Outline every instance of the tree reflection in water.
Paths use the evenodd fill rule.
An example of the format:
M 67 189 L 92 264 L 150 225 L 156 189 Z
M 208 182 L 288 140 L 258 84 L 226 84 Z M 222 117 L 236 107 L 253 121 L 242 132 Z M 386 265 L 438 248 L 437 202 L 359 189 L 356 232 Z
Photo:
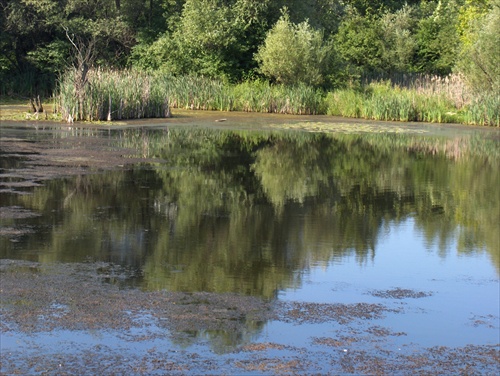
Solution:
M 36 229 L 15 245 L 4 238 L 0 239 L 3 258 L 24 257 L 18 249 L 26 249 L 26 258 L 32 258 L 36 248 L 36 261 L 81 261 L 87 258 L 117 263 L 139 271 L 131 282 L 149 290 L 235 292 L 272 299 L 278 290 L 301 285 L 301 273 L 312 265 L 354 255 L 360 264 L 377 256 L 377 241 L 386 228 L 412 218 L 428 244 L 437 244 L 444 258 L 449 250 L 449 244 L 458 239 L 457 253 L 487 252 L 498 269 L 499 261 L 499 233 L 500 211 L 497 187 L 500 180 L 495 141 L 471 138 L 455 140 L 406 135 L 362 135 L 318 134 L 302 132 L 227 131 L 173 128 L 168 131 L 148 131 L 124 130 L 120 142 L 158 160 L 157 164 L 137 166 L 133 169 L 50 181 L 34 189 L 34 194 L 18 197 L 20 205 L 43 214 L 25 221 Z

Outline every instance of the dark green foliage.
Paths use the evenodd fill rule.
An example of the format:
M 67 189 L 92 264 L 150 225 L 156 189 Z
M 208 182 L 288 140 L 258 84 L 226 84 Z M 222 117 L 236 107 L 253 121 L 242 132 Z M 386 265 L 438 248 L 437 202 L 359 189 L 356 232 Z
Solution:
M 417 53 L 415 65 L 417 71 L 422 72 L 444 75 L 449 74 L 455 65 L 459 50 L 459 42 L 457 28 L 458 7 L 455 1 L 448 0 L 438 2 L 432 10 L 428 6 L 421 10 L 423 17 L 419 20 L 418 29 L 416 34 L 417 46 Z
M 382 69 L 382 62 L 383 44 L 381 31 L 378 20 L 355 15 L 343 21 L 335 38 L 335 45 L 336 49 L 347 65 L 353 69 L 356 73 L 360 73 L 364 71 L 376 71 Z

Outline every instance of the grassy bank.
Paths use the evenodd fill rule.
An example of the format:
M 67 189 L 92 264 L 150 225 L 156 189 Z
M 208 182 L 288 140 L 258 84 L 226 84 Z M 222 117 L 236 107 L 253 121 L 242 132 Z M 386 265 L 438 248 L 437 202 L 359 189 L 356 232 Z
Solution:
M 326 98 L 327 106 L 327 114 L 339 116 L 391 121 L 405 121 L 447 123 L 459 123 L 477 125 L 500 126 L 500 96 L 491 94 L 486 94 L 477 98 L 467 98 L 466 93 L 458 103 L 457 98 L 444 91 L 438 91 L 427 92 L 413 88 L 403 88 L 396 86 L 392 86 L 390 82 L 383 83 L 372 83 L 360 89 L 345 89 L 328 93 Z
M 443 123 L 459 123 L 479 125 L 500 126 L 500 99 L 498 95 L 485 95 L 475 98 L 468 94 L 458 79 L 445 79 L 429 78 L 427 82 L 419 81 L 418 85 L 396 86 L 389 81 L 372 83 L 356 89 L 340 89 L 329 93 L 303 85 L 294 86 L 274 85 L 264 81 L 250 81 L 238 84 L 228 84 L 221 81 L 192 76 L 176 77 L 160 73 L 148 73 L 131 70 L 120 71 L 90 70 L 83 84 L 75 71 L 67 72 L 60 80 L 58 88 L 58 105 L 65 120 L 115 120 L 169 116 L 171 107 L 198 110 L 237 111 L 294 114 L 323 114 L 388 121 L 417 121 Z
M 164 117 L 169 117 L 171 107 L 197 110 L 242 111 L 293 114 L 316 114 L 325 113 L 323 95 L 321 91 L 306 86 L 288 87 L 281 85 L 274 85 L 261 81 L 248 82 L 236 85 L 226 84 L 220 81 L 194 76 L 176 77 L 159 73 L 150 74 L 131 70 L 122 71 L 90 70 L 85 78 L 85 84 L 81 84 L 81 79 L 75 71 L 68 72 L 60 79 L 58 90 L 59 106 L 65 120 L 113 120 Z M 80 91 L 74 88 L 81 87 Z

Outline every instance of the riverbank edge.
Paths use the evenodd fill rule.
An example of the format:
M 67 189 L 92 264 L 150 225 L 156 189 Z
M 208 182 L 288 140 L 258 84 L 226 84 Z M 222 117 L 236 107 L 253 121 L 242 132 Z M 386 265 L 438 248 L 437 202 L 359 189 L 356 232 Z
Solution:
M 43 113 L 37 113 L 30 112 L 29 100 L 4 98 L 0 98 L 0 123 L 9 121 L 16 122 L 26 121 L 49 122 L 60 122 L 62 126 L 66 123 L 62 118 L 61 114 L 57 112 L 53 101 L 48 102 Z M 420 122 L 413 122 L 374 120 L 361 118 L 321 114 L 315 115 L 295 115 L 287 114 L 259 113 L 255 112 L 264 116 L 275 116 L 281 119 L 292 118 L 308 119 L 313 118 L 321 122 L 325 117 L 331 119 L 340 119 L 346 123 L 365 122 L 381 124 L 385 124 L 389 123 L 393 124 L 406 123 L 415 125 L 456 126 L 468 128 L 496 128 L 453 122 L 444 123 Z M 227 120 L 224 114 L 247 114 L 250 112 L 234 111 L 202 110 L 196 110 L 175 108 L 172 114 L 172 118 L 182 118 L 187 116 L 215 118 L 215 122 L 222 124 Z M 104 121 L 79 121 L 75 123 L 82 125 L 105 126 L 120 126 L 131 125 L 138 120 L 160 120 L 169 118 L 147 118 L 143 119 L 135 119 Z

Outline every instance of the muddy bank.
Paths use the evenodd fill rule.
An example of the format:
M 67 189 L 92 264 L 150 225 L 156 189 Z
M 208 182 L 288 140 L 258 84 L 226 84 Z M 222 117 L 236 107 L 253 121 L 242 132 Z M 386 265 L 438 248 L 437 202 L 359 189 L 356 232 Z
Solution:
M 500 360 L 499 346 L 468 346 L 464 348 L 443 347 L 423 349 L 415 346 L 393 347 L 392 340 L 405 334 L 375 324 L 372 320 L 390 313 L 405 314 L 391 305 L 363 303 L 347 304 L 331 304 L 267 301 L 255 297 L 232 294 L 168 292 L 164 291 L 148 292 L 126 287 L 119 282 L 138 275 L 140 271 L 102 262 L 71 264 L 43 264 L 23 261 L 1 260 L 0 265 L 0 308 L 2 345 L 1 358 L 1 374 L 80 374 L 83 368 L 86 374 L 240 374 L 335 374 L 339 373 L 362 374 L 495 374 Z M 251 333 L 261 332 L 268 321 L 299 325 L 331 322 L 331 329 L 321 337 L 304 337 L 304 347 L 291 346 L 277 342 L 253 342 Z M 405 291 L 404 295 L 419 296 L 418 292 Z M 200 345 L 211 342 L 211 350 Z

